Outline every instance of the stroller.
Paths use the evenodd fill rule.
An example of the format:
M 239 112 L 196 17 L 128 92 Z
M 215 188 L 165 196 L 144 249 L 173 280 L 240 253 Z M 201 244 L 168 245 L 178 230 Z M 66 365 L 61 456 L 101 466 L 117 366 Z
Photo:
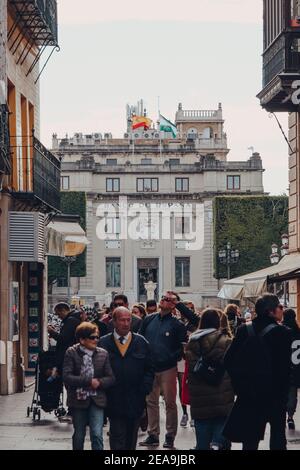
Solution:
M 32 412 L 33 421 L 40 420 L 41 416 L 41 409 L 49 414 L 54 410 L 55 416 L 59 418 L 66 415 L 66 411 L 63 405 L 63 384 L 61 375 L 58 374 L 56 366 L 55 353 L 54 351 L 41 351 L 39 355 L 36 367 L 35 386 L 31 406 L 27 406 L 27 417 L 29 417 Z

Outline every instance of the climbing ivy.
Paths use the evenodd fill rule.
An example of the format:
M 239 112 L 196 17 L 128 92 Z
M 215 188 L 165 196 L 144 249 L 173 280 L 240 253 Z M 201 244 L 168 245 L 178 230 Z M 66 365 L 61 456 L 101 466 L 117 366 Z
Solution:
M 86 194 L 83 192 L 71 192 L 61 192 L 61 210 L 63 214 L 80 215 L 80 226 L 86 231 Z M 58 277 L 63 278 L 67 278 L 67 265 L 58 257 L 48 256 L 48 282 L 49 286 L 53 285 Z M 86 276 L 86 250 L 82 254 L 78 256 L 76 261 L 71 266 L 71 277 L 82 277 Z
M 281 235 L 288 232 L 288 198 L 285 196 L 253 196 L 235 197 L 216 197 L 214 201 L 214 265 L 215 277 L 219 279 L 227 277 L 227 268 L 219 262 L 218 256 L 219 250 L 224 249 L 228 241 L 231 243 L 233 249 L 238 249 L 240 253 L 240 258 L 237 264 L 231 265 L 231 277 L 235 277 L 249 273 L 270 266 L 270 262 L 271 244 L 276 243 L 280 248 L 281 244 Z

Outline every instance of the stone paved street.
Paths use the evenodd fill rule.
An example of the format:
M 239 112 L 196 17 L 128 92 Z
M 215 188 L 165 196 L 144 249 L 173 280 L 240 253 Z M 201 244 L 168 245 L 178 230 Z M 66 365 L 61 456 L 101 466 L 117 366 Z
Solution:
M 32 388 L 23 393 L 9 396 L 0 396 L 0 450 L 66 450 L 71 449 L 71 445 L 72 425 L 58 422 L 57 418 L 52 414 L 42 413 L 41 422 L 33 422 L 31 418 L 26 418 L 26 410 L 31 401 L 32 395 Z M 176 448 L 179 450 L 188 450 L 193 448 L 195 444 L 195 437 L 194 430 L 188 426 L 187 428 L 179 428 L 176 440 Z M 288 445 L 289 449 L 300 449 L 300 411 L 298 411 L 296 418 L 296 425 L 299 431 L 292 432 L 288 431 Z M 107 435 L 108 427 L 104 427 L 105 443 L 105 449 L 109 449 L 108 439 Z M 268 449 L 268 435 L 266 439 L 259 448 Z M 162 412 L 161 429 L 164 437 L 164 413 Z M 146 433 L 140 433 L 139 440 L 146 438 Z M 240 445 L 234 444 L 232 449 L 240 449 Z M 86 449 L 90 448 L 90 444 L 87 440 Z M 161 437 L 161 445 L 163 442 L 163 437 Z M 163 412 L 163 403 L 161 407 Z

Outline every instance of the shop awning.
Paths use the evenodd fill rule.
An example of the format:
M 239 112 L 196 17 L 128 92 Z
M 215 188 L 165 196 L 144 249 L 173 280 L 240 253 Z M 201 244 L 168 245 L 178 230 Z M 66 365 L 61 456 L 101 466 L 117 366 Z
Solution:
M 78 222 L 63 220 L 54 220 L 47 225 L 46 229 L 47 237 L 46 235 L 47 243 L 47 254 L 53 256 L 65 257 L 66 256 L 76 256 L 82 253 L 85 249 L 89 242 L 84 231 L 81 227 Z
M 225 281 L 224 285 L 217 296 L 223 299 L 231 299 L 240 300 L 243 298 L 254 298 L 258 297 L 267 290 L 267 284 L 272 282 L 272 278 L 276 278 L 297 272 L 300 268 L 300 253 L 297 252 L 284 256 L 278 264 L 243 276 Z

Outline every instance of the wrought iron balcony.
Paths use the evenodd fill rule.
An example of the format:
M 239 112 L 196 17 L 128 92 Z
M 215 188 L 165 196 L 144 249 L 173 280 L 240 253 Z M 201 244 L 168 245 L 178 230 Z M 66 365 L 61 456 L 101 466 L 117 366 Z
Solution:
M 8 109 L 6 105 L 2 104 L 0 107 L 0 173 L 5 174 L 11 174 L 11 161 L 10 148 L 9 125 L 9 113 Z
M 47 150 L 39 140 L 34 137 L 33 140 L 33 190 L 34 196 L 51 208 L 56 210 L 60 210 L 60 169 L 61 165 L 59 160 L 49 151 Z
M 10 4 L 14 7 L 16 14 L 15 26 L 17 24 L 21 26 L 36 46 L 57 46 L 58 42 L 57 13 L 57 0 L 10 0 Z
M 60 211 L 60 184 L 61 162 L 49 151 L 48 151 L 40 141 L 34 137 L 32 137 L 32 155 L 30 159 L 30 183 L 26 186 L 22 186 L 22 181 L 24 181 L 24 175 L 20 173 L 19 186 L 20 189 L 14 189 L 12 192 L 14 198 L 28 205 L 38 209 L 41 212 Z

